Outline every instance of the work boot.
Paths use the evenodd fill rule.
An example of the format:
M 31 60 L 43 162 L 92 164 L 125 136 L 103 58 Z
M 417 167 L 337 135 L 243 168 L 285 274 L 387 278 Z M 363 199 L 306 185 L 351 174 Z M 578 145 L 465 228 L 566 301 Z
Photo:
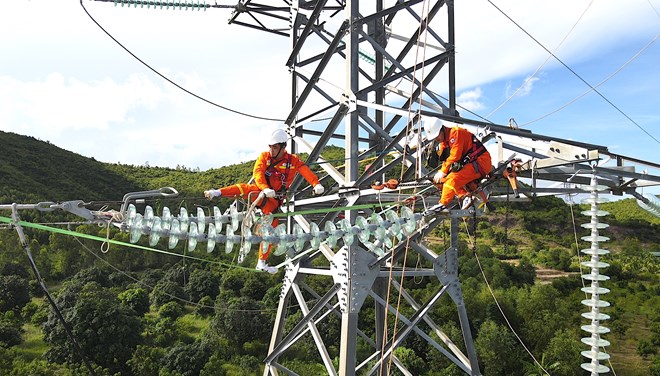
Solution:
M 427 209 L 424 213 L 425 216 L 428 216 L 443 213 L 448 213 L 449 211 L 446 206 L 441 204 L 437 204 Z
M 269 266 L 263 259 L 259 259 L 255 269 L 262 271 L 269 272 L 267 273 L 273 274 L 277 273 L 278 269 L 278 268 L 273 266 Z
M 473 200 L 471 196 L 467 195 L 468 196 L 463 197 L 461 201 L 461 209 L 464 210 L 468 209 L 473 204 Z

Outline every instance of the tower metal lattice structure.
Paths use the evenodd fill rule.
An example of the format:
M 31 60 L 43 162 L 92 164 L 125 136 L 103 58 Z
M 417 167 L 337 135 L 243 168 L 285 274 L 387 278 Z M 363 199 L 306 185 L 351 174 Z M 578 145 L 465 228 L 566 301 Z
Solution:
M 411 136 L 413 127 L 420 122 L 422 93 L 433 101 L 423 105 L 433 114 L 457 117 L 454 86 L 453 21 L 453 3 L 441 1 L 431 3 L 419 1 L 384 2 L 330 1 L 302 1 L 281 9 L 264 7 L 245 0 L 234 12 L 229 22 L 278 34 L 287 29 L 280 21 L 287 21 L 292 48 L 286 63 L 291 73 L 291 108 L 285 122 L 292 139 L 291 150 L 309 152 L 308 162 L 325 162 L 321 153 L 327 145 L 338 144 L 345 148 L 345 161 L 341 163 L 320 163 L 326 176 L 321 180 L 332 189 L 328 195 L 310 198 L 305 189 L 299 191 L 300 180 L 294 181 L 289 191 L 296 193 L 288 210 L 303 211 L 317 208 L 361 206 L 402 200 L 400 193 L 374 191 L 370 186 L 372 179 L 385 177 L 402 168 L 400 175 L 403 180 L 413 179 L 428 172 L 403 141 Z M 441 219 L 432 219 L 430 224 L 378 256 L 359 245 L 344 246 L 336 251 L 323 244 L 320 250 L 287 267 L 264 374 L 295 373 L 279 362 L 285 352 L 307 332 L 312 336 L 321 360 L 329 374 L 352 375 L 356 372 L 374 374 L 393 366 L 410 374 L 392 352 L 410 335 L 418 335 L 468 373 L 475 375 L 480 373 L 458 277 L 457 227 L 459 212 L 451 217 L 452 233 L 451 246 L 440 256 L 420 242 L 425 234 L 441 223 Z M 444 294 L 448 294 L 455 305 L 459 317 L 467 355 L 462 352 L 430 317 L 429 312 Z M 328 320 L 333 315 L 340 321 L 339 365 L 334 364 L 317 326 L 319 321 Z M 405 277 L 430 278 L 436 281 L 437 291 L 427 302 L 418 302 L 405 290 Z M 342 212 L 331 212 L 319 219 L 297 214 L 291 218 L 308 230 L 312 219 L 321 226 L 327 221 L 333 221 L 339 213 L 354 224 L 358 211 L 348 209 Z M 444 100 L 426 88 L 444 70 L 449 84 L 449 100 Z M 433 266 L 414 270 L 406 270 L 402 263 L 409 250 L 425 258 Z M 408 34 L 395 41 L 391 32 L 392 22 L 405 16 L 410 25 Z M 406 318 L 390 299 L 389 287 L 395 289 L 415 314 Z M 375 322 L 361 328 L 360 313 L 366 301 L 375 306 Z M 302 317 L 292 330 L 285 331 L 284 324 L 293 307 L 299 307 Z M 315 291 L 306 280 L 310 278 L 328 278 L 328 291 Z M 444 18 L 445 36 L 440 36 L 429 26 L 437 18 Z M 387 336 L 387 320 L 392 325 L 396 317 L 400 328 L 395 335 Z M 371 349 L 366 357 L 358 358 L 358 340 Z M 419 59 L 420 44 L 435 46 L 427 56 Z M 397 89 L 397 82 L 408 82 L 409 91 Z M 431 331 L 419 329 L 424 321 Z M 361 168 L 365 160 L 371 160 L 369 167 Z M 395 97 L 387 101 L 386 93 L 394 93 Z
M 457 112 L 454 49 L 454 5 L 453 1 L 294 1 L 290 6 L 274 7 L 243 0 L 232 14 L 231 23 L 290 37 L 291 52 L 285 62 L 291 73 L 291 107 L 285 122 L 292 139 L 291 150 L 309 152 L 308 162 L 319 162 L 324 171 L 324 184 L 332 188 L 330 194 L 309 198 L 308 190 L 298 190 L 300 178 L 291 186 L 293 198 L 287 210 L 298 212 L 318 208 L 347 207 L 343 214 L 352 224 L 357 214 L 351 207 L 382 202 L 399 202 L 403 196 L 396 190 L 374 191 L 368 183 L 398 174 L 402 181 L 418 181 L 429 172 L 407 141 L 421 135 L 420 120 L 434 117 L 462 123 L 480 137 L 487 136 L 497 143 L 489 148 L 497 164 L 530 183 L 514 192 L 517 198 L 528 199 L 538 195 L 581 193 L 593 175 L 613 194 L 630 193 L 640 198 L 635 189 L 660 183 L 660 177 L 636 172 L 633 163 L 656 169 L 659 165 L 612 154 L 605 147 L 539 135 L 512 127 L 465 119 Z M 418 335 L 468 374 L 479 375 L 480 371 L 458 277 L 457 220 L 470 213 L 456 210 L 451 212 L 451 244 L 439 256 L 421 242 L 425 235 L 444 221 L 434 217 L 413 235 L 377 256 L 360 245 L 345 246 L 336 251 L 326 246 L 287 267 L 264 374 L 296 373 L 279 362 L 287 350 L 306 333 L 311 335 L 329 375 L 375 374 L 396 366 L 403 374 L 411 374 L 392 352 L 410 335 Z M 444 293 L 449 295 L 458 315 L 464 342 L 465 355 L 428 315 Z M 340 319 L 339 365 L 335 367 L 316 324 L 332 316 Z M 429 279 L 438 285 L 437 292 L 425 302 L 416 302 L 405 288 L 405 277 Z M 332 144 L 345 147 L 344 169 L 325 161 L 321 155 L 325 147 Z M 396 290 L 414 314 L 406 318 L 388 299 L 388 286 Z M 311 221 L 321 224 L 335 219 L 337 211 L 319 218 L 308 215 L 293 215 L 292 219 L 308 230 Z M 409 251 L 421 256 L 433 266 L 412 271 L 404 267 Z M 367 302 L 375 307 L 375 321 L 365 328 L 359 314 Z M 325 291 L 315 291 L 306 280 L 320 277 L 331 279 L 331 287 Z M 283 325 L 294 306 L 301 311 L 300 321 L 287 332 Z M 364 341 L 372 351 L 366 357 L 357 357 L 358 341 Z M 402 328 L 388 336 L 388 319 L 398 319 Z M 492 187 L 491 200 L 507 193 L 508 188 Z M 392 27 L 400 22 L 405 35 L 394 34 Z M 432 83 L 446 93 L 444 97 L 429 89 Z M 513 155 L 519 163 L 505 167 Z M 606 168 L 603 159 L 617 164 Z M 407 189 L 424 189 L 420 183 Z M 428 334 L 435 332 L 439 341 Z

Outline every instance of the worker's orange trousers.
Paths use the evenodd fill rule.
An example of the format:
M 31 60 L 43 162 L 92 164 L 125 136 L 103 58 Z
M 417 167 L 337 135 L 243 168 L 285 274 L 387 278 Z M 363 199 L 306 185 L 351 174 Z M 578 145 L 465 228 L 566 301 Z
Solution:
M 231 186 L 220 188 L 221 196 L 224 197 L 230 197 L 234 198 L 241 197 L 252 201 L 256 200 L 261 189 L 256 184 L 250 184 L 240 183 Z M 257 204 L 257 207 L 259 207 L 264 215 L 270 214 L 279 208 L 280 204 L 279 200 L 272 198 L 266 198 L 264 202 Z M 272 243 L 264 253 L 260 244 L 258 258 L 265 260 L 268 258 L 272 247 Z M 274 229 L 278 224 L 278 219 L 274 218 L 271 224 Z
M 461 198 L 468 194 L 468 192 L 465 188 L 465 185 L 477 179 L 483 178 L 487 174 L 491 172 L 492 168 L 490 157 L 484 154 L 477 159 L 477 163 L 483 174 L 479 171 L 477 171 L 472 163 L 465 165 L 460 171 L 449 173 L 447 177 L 444 179 L 441 197 L 440 204 L 447 206 L 455 196 Z M 481 158 L 485 156 L 488 158 Z

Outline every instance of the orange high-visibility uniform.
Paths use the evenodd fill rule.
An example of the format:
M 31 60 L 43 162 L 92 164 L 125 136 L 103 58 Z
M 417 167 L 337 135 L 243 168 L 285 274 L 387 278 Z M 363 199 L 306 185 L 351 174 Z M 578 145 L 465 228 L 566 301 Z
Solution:
M 239 197 L 248 198 L 253 201 L 257 198 L 258 193 L 268 188 L 275 190 L 278 194 L 283 193 L 288 189 L 297 173 L 300 173 L 310 185 L 314 186 L 319 183 L 317 175 L 298 157 L 294 154 L 290 154 L 283 150 L 283 156 L 277 160 L 273 160 L 269 152 L 264 152 L 259 155 L 254 165 L 253 172 L 254 184 L 249 184 L 241 183 L 226 187 L 220 188 L 221 197 Z M 272 213 L 279 208 L 282 202 L 279 198 L 265 198 L 259 205 L 264 215 Z M 259 253 L 259 258 L 266 260 L 269 256 L 272 244 L 264 253 L 260 246 Z M 276 217 L 272 223 L 273 228 L 278 225 L 278 221 Z
M 449 155 L 442 165 L 441 170 L 446 176 L 443 181 L 443 185 L 440 204 L 447 206 L 456 195 L 460 198 L 469 193 L 465 190 L 464 186 L 473 180 L 482 178 L 491 172 L 492 168 L 491 157 L 487 150 L 457 172 L 450 172 L 450 168 L 453 163 L 462 161 L 466 155 L 470 153 L 476 145 L 473 141 L 474 135 L 467 130 L 459 127 L 454 127 L 450 129 L 443 127 L 444 136 L 443 147 L 450 149 Z

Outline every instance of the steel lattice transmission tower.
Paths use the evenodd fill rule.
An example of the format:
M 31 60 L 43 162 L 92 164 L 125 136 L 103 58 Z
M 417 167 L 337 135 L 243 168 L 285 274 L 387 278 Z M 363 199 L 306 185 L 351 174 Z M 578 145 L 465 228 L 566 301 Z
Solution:
M 402 142 L 419 123 L 421 110 L 448 118 L 457 117 L 454 83 L 453 1 L 407 1 L 391 2 L 386 6 L 383 1 L 329 1 L 299 1 L 288 7 L 261 6 L 243 0 L 229 22 L 291 37 L 291 52 L 285 63 L 291 71 L 291 108 L 285 122 L 293 138 L 291 150 L 309 152 L 308 162 L 319 162 L 325 173 L 323 183 L 332 189 L 329 195 L 313 198 L 304 190 L 298 191 L 300 180 L 295 181 L 289 191 L 296 192 L 289 210 L 306 211 L 316 208 L 350 207 L 402 199 L 398 194 L 376 192 L 369 186 L 375 177 L 390 175 L 399 167 L 404 181 L 427 171 Z M 295 373 L 280 362 L 287 351 L 306 335 L 312 337 L 320 359 L 329 374 L 352 375 L 356 372 L 374 374 L 390 367 L 397 367 L 406 374 L 410 373 L 392 353 L 409 336 L 418 335 L 469 374 L 480 374 L 458 278 L 456 238 L 452 236 L 451 246 L 440 256 L 419 242 L 424 236 L 441 222 L 434 219 L 423 229 L 377 256 L 360 245 L 344 246 L 336 251 L 323 244 L 319 252 L 307 255 L 287 268 L 264 374 Z M 429 312 L 444 293 L 449 295 L 458 312 L 467 355 L 462 352 L 430 317 Z M 338 321 L 341 337 L 338 366 L 334 365 L 318 325 L 332 320 Z M 404 277 L 429 278 L 438 286 L 429 301 L 418 302 L 406 291 Z M 353 224 L 358 212 L 354 209 L 318 215 L 296 215 L 292 218 L 308 231 L 312 220 L 321 226 L 341 213 Z M 345 148 L 345 160 L 340 163 L 324 163 L 321 153 L 326 146 L 339 144 Z M 411 251 L 426 259 L 430 267 L 406 271 L 401 260 Z M 431 81 L 440 77 L 447 81 L 448 101 L 427 89 Z M 364 327 L 359 315 L 367 302 L 375 308 L 375 320 Z M 294 307 L 301 312 L 294 329 L 285 332 L 285 320 Z M 390 28 L 396 20 L 409 25 L 409 35 L 393 35 Z M 402 296 L 401 300 L 414 314 L 406 318 L 396 303 L 387 298 L 390 286 L 390 296 Z M 316 291 L 307 281 L 326 278 L 328 290 Z M 369 349 L 369 356 L 358 358 L 358 342 Z M 443 26 L 442 36 L 431 29 L 430 24 Z M 456 230 L 458 219 L 452 217 L 452 228 Z M 359 168 L 370 157 L 370 167 Z M 392 327 L 395 321 L 398 328 L 394 336 Z M 289 21 L 288 30 L 282 23 L 283 19 Z M 422 103 L 422 95 L 432 101 Z

